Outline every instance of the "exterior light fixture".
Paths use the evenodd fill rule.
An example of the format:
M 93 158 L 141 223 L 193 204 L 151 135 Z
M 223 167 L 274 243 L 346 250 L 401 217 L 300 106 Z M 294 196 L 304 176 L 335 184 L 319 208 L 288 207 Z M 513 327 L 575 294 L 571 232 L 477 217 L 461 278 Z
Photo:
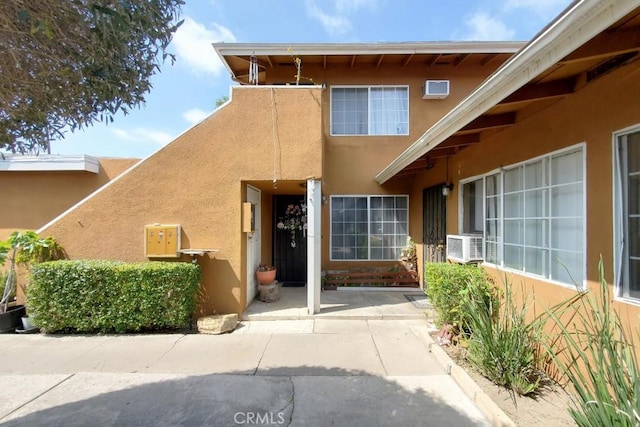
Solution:
M 442 186 L 442 192 L 443 196 L 447 197 L 450 193 L 454 186 L 453 183 L 447 183 Z

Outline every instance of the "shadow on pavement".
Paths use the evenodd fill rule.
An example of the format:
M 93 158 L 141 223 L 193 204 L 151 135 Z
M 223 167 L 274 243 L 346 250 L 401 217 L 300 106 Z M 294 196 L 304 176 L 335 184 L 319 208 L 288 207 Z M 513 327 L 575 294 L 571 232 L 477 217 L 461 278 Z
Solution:
M 78 373 L 0 420 L 6 426 L 238 426 L 378 426 L 465 426 L 488 425 L 477 410 L 457 387 L 447 387 L 453 380 L 444 374 L 425 377 L 378 377 L 362 371 L 351 371 L 310 366 L 289 370 L 290 375 L 280 376 L 262 369 L 259 376 L 233 374 L 207 375 Z

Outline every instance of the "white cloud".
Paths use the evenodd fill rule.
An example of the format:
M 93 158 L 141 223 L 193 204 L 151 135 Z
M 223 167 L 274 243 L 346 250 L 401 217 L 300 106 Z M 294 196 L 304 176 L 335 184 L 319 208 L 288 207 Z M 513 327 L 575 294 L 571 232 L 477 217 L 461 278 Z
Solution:
M 512 40 L 515 35 L 515 31 L 509 28 L 500 20 L 495 18 L 484 12 L 478 12 L 467 19 L 465 23 L 469 30 L 463 38 L 468 40 L 483 41 L 491 41 Z
M 119 139 L 127 142 L 144 143 L 153 143 L 157 145 L 163 146 L 173 140 L 173 136 L 167 133 L 144 128 L 137 128 L 130 130 L 126 130 L 119 128 L 115 128 L 110 131 Z
M 171 45 L 175 49 L 178 63 L 183 63 L 189 67 L 196 73 L 201 72 L 217 74 L 223 69 L 223 66 L 211 45 L 214 42 L 235 42 L 236 39 L 233 33 L 227 28 L 214 22 L 212 28 L 208 28 L 202 24 L 187 16 L 182 25 L 176 32 L 173 38 Z
M 333 5 L 335 13 L 332 14 L 322 9 L 316 2 L 318 0 L 306 0 L 306 6 L 307 14 L 321 23 L 327 33 L 332 36 L 340 36 L 350 31 L 353 27 L 348 15 L 356 12 L 364 7 L 371 9 L 375 9 L 377 5 L 375 0 L 334 0 Z M 321 2 L 322 6 L 327 6 L 327 2 Z
M 335 8 L 337 13 L 347 13 L 358 10 L 363 7 L 374 8 L 376 7 L 376 0 L 335 0 Z
M 554 16 L 558 14 L 572 2 L 569 0 L 507 0 L 505 6 L 506 10 L 511 11 L 514 9 L 528 9 L 533 13 L 546 20 L 551 20 Z
M 186 121 L 193 125 L 203 120 L 211 114 L 211 113 L 197 108 L 193 108 L 183 113 L 182 116 Z
M 331 15 L 323 11 L 312 1 L 307 1 L 307 12 L 309 16 L 319 21 L 324 28 L 326 32 L 333 36 L 338 36 L 347 33 L 352 28 L 352 24 L 347 17 L 338 15 Z

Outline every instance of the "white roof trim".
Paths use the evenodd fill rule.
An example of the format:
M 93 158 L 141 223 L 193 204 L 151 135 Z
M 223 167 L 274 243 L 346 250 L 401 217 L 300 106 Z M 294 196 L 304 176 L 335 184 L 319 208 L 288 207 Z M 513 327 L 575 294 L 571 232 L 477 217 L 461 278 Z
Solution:
M 220 56 L 247 55 L 322 55 L 354 55 L 399 54 L 429 54 L 452 53 L 513 53 L 524 46 L 525 42 L 519 41 L 451 41 L 447 42 L 409 42 L 387 43 L 246 43 L 230 43 L 220 42 L 211 44 Z
M 96 174 L 100 171 L 100 166 L 98 158 L 86 155 L 50 155 L 28 156 L 7 154 L 3 154 L 0 158 L 0 171 L 84 171 Z
M 376 175 L 375 180 L 382 185 L 413 162 L 521 87 L 579 47 L 636 8 L 640 6 L 640 0 L 582 0 L 576 2 L 488 78 L 468 96 L 428 130 L 384 169 Z

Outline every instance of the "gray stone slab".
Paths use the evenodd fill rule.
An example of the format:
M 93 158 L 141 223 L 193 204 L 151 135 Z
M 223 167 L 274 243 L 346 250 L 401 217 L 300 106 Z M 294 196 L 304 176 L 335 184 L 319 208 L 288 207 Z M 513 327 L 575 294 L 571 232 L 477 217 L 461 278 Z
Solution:
M 443 368 L 428 350 L 428 344 L 422 339 L 412 332 L 411 328 L 416 326 L 416 321 L 379 321 L 371 320 L 369 324 L 370 331 L 383 364 L 388 375 L 436 375 L 445 373 Z
M 325 334 L 369 334 L 369 329 L 367 320 L 351 320 L 329 319 L 322 319 L 320 318 L 315 320 L 314 325 L 314 333 Z
M 248 416 L 255 421 L 259 415 L 262 420 L 271 419 L 282 425 L 289 420 L 293 406 L 293 384 L 288 377 L 270 377 L 211 375 L 192 376 L 169 374 L 126 374 L 82 373 L 74 376 L 46 394 L 23 407 L 1 420 L 6 426 L 226 426 L 247 424 Z
M 384 375 L 385 372 L 370 335 L 322 334 L 288 334 L 286 335 L 274 335 L 268 344 L 258 370 L 258 375 L 355 375 L 354 371 L 364 375 Z
M 147 370 L 167 352 L 186 336 L 182 334 L 159 334 L 157 335 L 120 335 L 97 337 L 97 345 L 89 349 L 80 357 L 75 358 L 71 361 L 74 372 L 139 372 Z M 88 337 L 76 337 L 76 343 Z
M 81 361 L 89 351 L 100 345 L 104 338 L 100 337 L 70 336 L 24 335 L 15 334 L 13 338 L 13 345 L 6 347 L 0 347 L 0 360 L 11 361 L 3 366 L 3 373 L 29 373 L 33 374 L 40 373 L 73 373 L 78 371 L 76 361 Z
M 243 321 L 237 329 L 232 333 L 237 334 L 268 334 L 281 333 L 285 334 L 290 333 L 314 333 L 314 320 L 273 320 L 271 321 Z
M 444 375 L 423 377 L 375 377 L 365 376 L 343 377 L 293 377 L 295 396 L 295 406 L 291 426 L 343 426 L 356 427 L 411 426 L 486 426 L 490 425 L 469 399 L 458 389 L 450 377 Z
M 223 335 L 195 335 L 186 335 L 181 339 L 168 351 L 154 363 L 143 371 L 148 372 L 165 372 L 203 374 L 208 373 L 230 373 L 253 374 L 256 370 L 271 336 L 267 334 L 246 335 L 242 334 L 238 335 L 233 334 Z
M 71 375 L 60 374 L 56 375 L 36 375 L 11 374 L 7 375 L 0 375 L 0 381 L 3 389 L 2 398 L 0 398 L 0 420 L 14 411 L 27 404 L 63 381 Z

